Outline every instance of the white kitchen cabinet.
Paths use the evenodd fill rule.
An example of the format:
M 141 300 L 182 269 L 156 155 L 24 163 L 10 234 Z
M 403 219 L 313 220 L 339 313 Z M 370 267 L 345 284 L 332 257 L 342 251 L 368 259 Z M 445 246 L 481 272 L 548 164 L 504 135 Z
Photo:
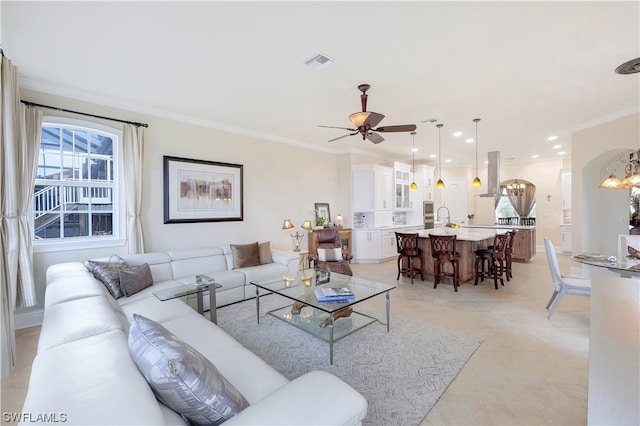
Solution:
M 560 171 L 561 188 L 562 208 L 564 210 L 572 210 L 571 201 L 571 184 L 572 174 L 570 169 L 564 169 Z
M 378 261 L 381 257 L 381 231 L 375 230 L 353 230 L 354 254 L 354 261 Z
M 567 226 L 561 225 L 561 251 L 565 253 L 572 253 L 572 233 L 571 226 Z
M 385 258 L 395 257 L 397 254 L 397 246 L 396 242 L 395 231 L 382 231 L 382 238 L 381 245 L 382 258 L 387 259 Z
M 396 211 L 410 209 L 410 192 L 414 192 L 410 190 L 411 178 L 411 166 L 407 164 L 395 162 L 394 165 L 394 186 L 395 192 L 394 207 Z
M 375 210 L 382 210 L 393 211 L 393 173 L 391 168 L 379 166 L 374 166 L 374 202 Z
M 392 202 L 393 192 L 393 173 L 391 167 L 379 166 L 354 166 L 352 171 L 353 193 L 353 212 L 364 212 L 380 210 L 392 211 L 393 206 Z

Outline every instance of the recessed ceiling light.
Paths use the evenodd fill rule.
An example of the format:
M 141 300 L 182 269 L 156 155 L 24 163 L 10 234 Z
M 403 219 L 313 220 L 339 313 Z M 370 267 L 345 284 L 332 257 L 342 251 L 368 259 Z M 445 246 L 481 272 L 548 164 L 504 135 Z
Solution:
M 539 155 L 537 154 L 535 154 L 530 157 L 533 158 L 536 159 L 534 158 L 539 158 Z
M 458 137 L 462 135 L 463 133 L 461 131 L 457 131 L 453 133 L 453 135 L 454 137 Z
M 551 141 L 557 140 L 558 137 L 554 135 L 550 136 L 547 138 L 550 142 Z
M 446 163 L 450 163 L 453 161 L 450 159 L 446 159 L 445 161 Z
M 412 152 L 417 152 L 418 150 L 418 148 L 412 148 Z
M 436 154 L 432 154 L 428 157 L 432 158 L 436 158 L 438 156 Z
M 488 164 L 489 163 L 487 159 L 486 161 L 485 159 L 484 164 Z
M 474 141 L 474 139 L 472 138 L 468 138 L 464 141 L 467 143 L 473 143 Z
M 565 155 L 566 152 L 564 151 L 560 151 L 556 154 L 561 155 Z
M 553 146 L 554 149 L 558 149 L 562 147 L 562 145 L 558 144 L 557 144 Z

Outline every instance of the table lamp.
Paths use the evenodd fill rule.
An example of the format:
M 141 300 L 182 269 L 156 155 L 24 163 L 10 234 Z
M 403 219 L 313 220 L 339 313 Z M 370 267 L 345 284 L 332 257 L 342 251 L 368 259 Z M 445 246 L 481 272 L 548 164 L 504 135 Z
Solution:
M 304 236 L 304 232 L 301 234 L 298 230 L 294 233 L 296 234 L 290 233 L 294 247 L 293 252 L 300 252 L 300 245 L 301 241 Z M 288 231 L 295 228 L 293 224 L 290 219 L 286 219 L 283 224 L 282 231 Z M 301 229 L 308 231 L 312 229 L 311 221 L 307 219 L 302 223 Z

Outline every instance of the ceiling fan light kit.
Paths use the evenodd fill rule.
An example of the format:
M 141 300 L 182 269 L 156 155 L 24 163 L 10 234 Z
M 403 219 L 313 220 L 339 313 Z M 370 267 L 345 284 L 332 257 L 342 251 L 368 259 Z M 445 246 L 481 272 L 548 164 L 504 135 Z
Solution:
M 375 144 L 381 143 L 385 139 L 377 132 L 411 132 L 416 130 L 416 124 L 387 126 L 375 128 L 382 120 L 386 116 L 375 112 L 367 111 L 367 102 L 368 96 L 366 92 L 370 89 L 370 84 L 362 84 L 357 87 L 361 92 L 361 101 L 362 111 L 351 114 L 348 118 L 356 128 L 347 128 L 343 127 L 319 125 L 318 127 L 333 128 L 346 130 L 352 133 L 329 140 L 329 142 L 335 141 L 345 137 L 360 134 L 364 140 L 368 140 Z

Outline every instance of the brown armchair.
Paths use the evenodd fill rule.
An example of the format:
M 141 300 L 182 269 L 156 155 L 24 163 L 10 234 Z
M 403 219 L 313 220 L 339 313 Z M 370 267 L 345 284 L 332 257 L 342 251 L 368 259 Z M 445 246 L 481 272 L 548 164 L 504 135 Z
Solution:
M 317 230 L 312 233 L 314 252 L 309 254 L 309 261 L 313 264 L 313 268 L 347 275 L 353 275 L 349 264 L 354 255 L 341 253 L 342 246 L 340 234 L 337 229 L 323 229 Z M 330 249 L 340 249 L 341 257 L 335 256 L 336 252 Z M 325 249 L 324 257 L 318 254 L 318 249 Z

